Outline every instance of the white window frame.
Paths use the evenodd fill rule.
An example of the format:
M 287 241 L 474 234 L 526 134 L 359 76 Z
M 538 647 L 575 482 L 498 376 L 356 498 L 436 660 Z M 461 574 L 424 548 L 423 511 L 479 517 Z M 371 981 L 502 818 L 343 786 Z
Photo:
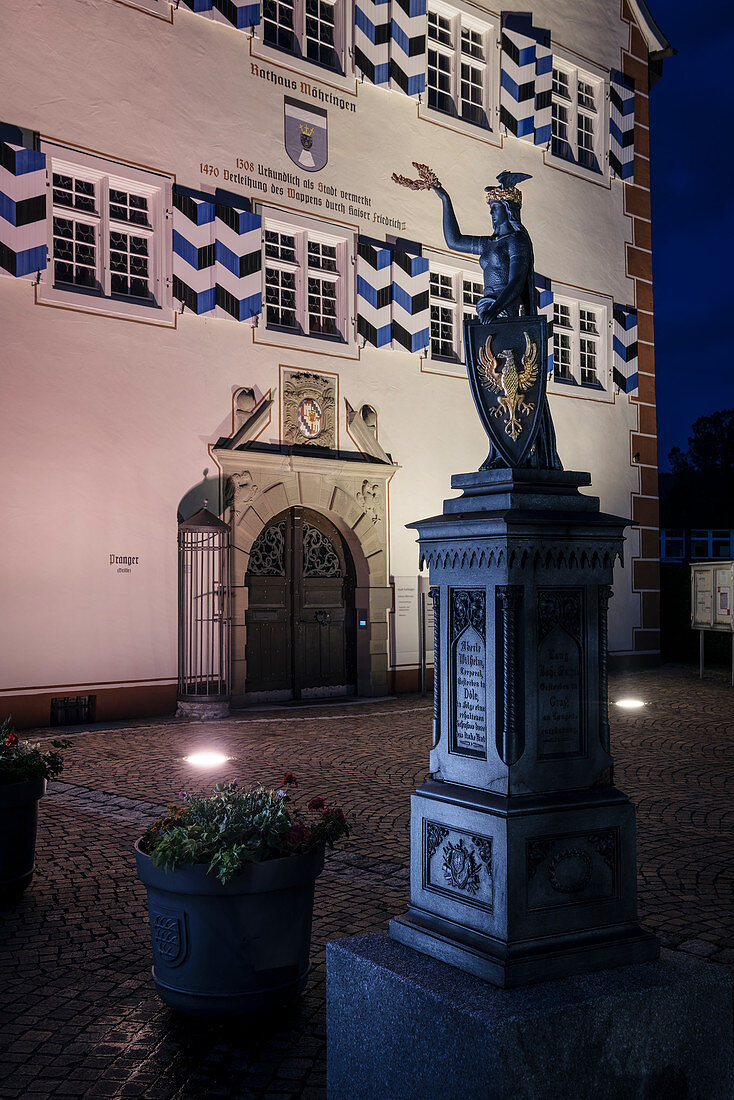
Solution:
M 554 323 L 549 334 L 550 350 L 554 350 L 553 345 L 554 337 L 564 332 L 569 333 L 571 355 L 570 370 L 571 378 L 565 379 L 556 377 L 557 362 L 554 353 L 554 371 L 548 382 L 549 392 L 563 395 L 610 402 L 614 400 L 611 323 L 613 302 L 604 296 L 585 293 L 581 297 L 578 291 L 570 292 L 568 288 L 553 284 L 554 299 L 553 303 L 555 316 L 555 306 L 565 306 L 569 309 L 570 327 L 564 328 Z M 581 343 L 582 339 L 592 339 L 596 345 L 596 383 L 582 382 Z M 581 311 L 593 312 L 596 319 L 596 333 L 581 331 Z
M 343 354 L 345 346 L 353 347 L 354 343 L 353 303 L 354 281 L 353 273 L 355 246 L 355 235 L 341 227 L 325 221 L 303 217 L 263 206 L 260 211 L 262 215 L 262 276 L 263 280 L 262 321 L 257 341 L 322 352 Z M 338 336 L 309 332 L 308 313 L 308 240 L 336 247 L 337 276 L 333 280 L 337 286 L 336 303 Z M 268 266 L 294 272 L 296 276 L 296 315 L 299 328 L 295 329 L 267 325 L 266 272 Z M 295 236 L 296 264 L 266 256 L 266 231 L 276 231 Z M 330 279 L 330 272 L 313 268 L 316 277 Z
M 307 57 L 306 52 L 306 0 L 293 0 L 294 14 L 294 36 L 298 47 L 293 52 L 265 41 L 265 22 L 264 7 L 261 11 L 261 23 L 256 27 L 254 36 L 258 52 L 253 51 L 252 56 L 257 57 L 260 51 L 262 59 L 274 64 L 283 63 L 283 58 L 289 58 L 306 66 L 311 73 L 323 80 L 327 79 L 331 82 L 345 82 L 345 87 L 351 87 L 348 81 L 352 75 L 351 52 L 347 50 L 346 20 L 346 0 L 334 0 L 334 47 L 337 57 L 338 67 L 333 69 Z
M 171 219 L 171 177 L 138 168 L 42 140 L 41 151 L 47 155 L 47 239 L 48 263 L 38 288 L 38 302 L 82 311 L 171 326 L 175 323 L 171 302 L 172 262 Z M 55 283 L 53 227 L 55 216 L 95 225 L 96 234 L 96 290 Z M 150 241 L 148 255 L 150 301 L 111 294 L 110 231 L 115 229 L 132 235 L 145 237 Z M 69 175 L 95 183 L 97 211 L 93 214 L 53 203 L 53 174 Z M 109 193 L 112 188 L 146 197 L 148 201 L 148 226 L 110 218 Z
M 608 176 L 608 118 L 607 89 L 603 73 L 600 69 L 595 72 L 578 66 L 566 58 L 553 52 L 553 69 L 561 72 L 568 78 L 569 98 L 560 95 L 552 90 L 552 104 L 562 104 L 567 110 L 569 143 L 574 159 L 568 159 L 554 151 L 554 137 L 549 141 L 547 153 L 549 163 L 598 182 L 605 181 Z M 594 136 L 591 151 L 596 159 L 598 170 L 588 167 L 579 160 L 578 124 L 580 116 L 592 119 L 594 124 Z M 595 104 L 593 109 L 579 104 L 579 81 L 589 85 L 593 90 Z
M 428 358 L 437 364 L 462 364 L 464 360 L 463 333 L 463 323 L 465 316 L 476 319 L 474 305 L 464 305 L 464 282 L 468 281 L 483 286 L 483 275 L 479 265 L 464 264 L 460 267 L 446 262 L 445 258 L 434 259 L 433 255 L 429 254 L 429 275 L 438 275 L 452 280 L 452 299 L 434 296 L 431 291 L 429 282 L 429 333 L 431 326 L 431 306 L 436 305 L 452 309 L 452 344 L 453 350 L 451 355 L 435 354 L 433 350 L 433 338 L 431 334 L 428 347 Z
M 452 46 L 446 46 L 438 43 L 429 36 L 427 24 L 426 35 L 426 89 L 420 109 L 420 116 L 477 138 L 500 144 L 501 136 L 498 131 L 497 120 L 498 113 L 499 33 L 496 23 L 476 17 L 476 9 L 459 1 L 452 5 L 447 5 L 441 0 L 429 0 L 428 11 L 450 21 L 451 27 Z M 483 125 L 461 117 L 461 32 L 463 28 L 482 35 L 485 58 L 481 63 L 467 55 L 467 62 L 484 69 L 482 108 L 486 119 Z M 451 88 L 449 93 L 453 104 L 453 113 L 429 105 L 428 66 L 428 54 L 433 48 L 450 60 Z

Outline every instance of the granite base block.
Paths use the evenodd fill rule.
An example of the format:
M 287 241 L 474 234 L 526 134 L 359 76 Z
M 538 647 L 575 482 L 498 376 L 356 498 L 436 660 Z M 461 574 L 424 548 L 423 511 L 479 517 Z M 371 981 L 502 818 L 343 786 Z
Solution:
M 390 940 L 386 933 L 332 941 L 327 948 L 328 1100 L 506 1100 L 732 1100 L 734 1096 L 732 1053 L 732 978 L 722 968 L 663 950 L 661 960 L 505 991 Z

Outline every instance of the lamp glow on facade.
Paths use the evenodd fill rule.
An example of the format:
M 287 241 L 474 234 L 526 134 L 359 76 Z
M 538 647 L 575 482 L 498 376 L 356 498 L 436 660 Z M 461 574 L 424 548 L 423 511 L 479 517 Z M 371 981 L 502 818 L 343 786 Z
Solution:
M 191 754 L 184 758 L 186 762 L 196 767 L 207 768 L 214 768 L 228 761 L 231 758 L 220 753 L 212 751 L 202 751 Z
M 646 705 L 645 702 L 638 699 L 630 698 L 626 698 L 615 701 L 615 705 L 621 708 L 631 710 L 637 710 L 642 708 Z

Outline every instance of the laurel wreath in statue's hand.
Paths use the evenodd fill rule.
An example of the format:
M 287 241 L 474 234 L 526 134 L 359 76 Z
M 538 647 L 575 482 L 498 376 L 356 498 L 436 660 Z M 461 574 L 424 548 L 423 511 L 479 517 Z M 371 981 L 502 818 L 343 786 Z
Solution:
M 427 190 L 433 187 L 441 187 L 440 181 L 433 170 L 427 165 L 413 162 L 413 166 L 419 172 L 419 179 L 415 180 L 409 178 L 405 176 L 393 173 L 391 179 L 396 183 L 414 190 Z

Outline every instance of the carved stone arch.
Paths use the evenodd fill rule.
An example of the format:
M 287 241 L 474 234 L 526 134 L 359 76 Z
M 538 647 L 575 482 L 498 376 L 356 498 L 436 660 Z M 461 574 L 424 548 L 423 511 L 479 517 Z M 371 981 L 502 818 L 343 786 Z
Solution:
M 357 651 L 356 686 L 359 695 L 383 695 L 387 693 L 388 645 L 387 611 L 392 605 L 392 590 L 389 585 L 388 564 L 387 486 L 397 467 L 385 463 L 367 462 L 357 457 L 349 461 L 309 454 L 284 455 L 279 448 L 230 450 L 223 447 L 212 452 L 232 487 L 233 573 L 233 683 L 235 703 L 246 695 L 247 586 L 244 581 L 254 541 L 273 518 L 287 509 L 308 508 L 334 525 L 349 552 L 354 570 L 354 599 L 357 622 Z

